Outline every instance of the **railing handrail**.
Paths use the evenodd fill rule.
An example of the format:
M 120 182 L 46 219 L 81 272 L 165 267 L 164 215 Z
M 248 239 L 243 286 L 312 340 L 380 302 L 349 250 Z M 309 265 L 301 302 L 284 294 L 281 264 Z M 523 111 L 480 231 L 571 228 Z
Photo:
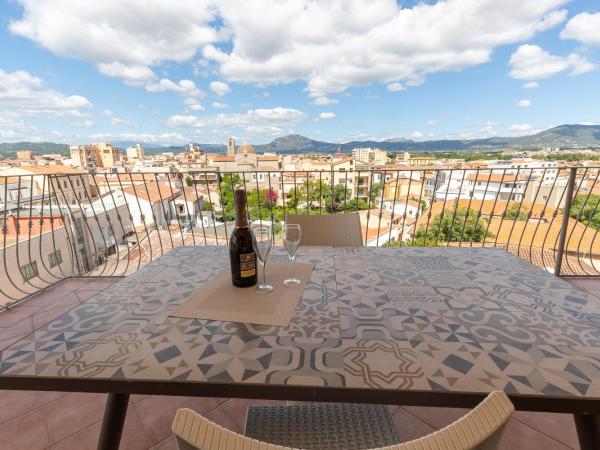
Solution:
M 364 245 L 425 245 L 501 247 L 545 268 L 551 262 L 555 274 L 600 276 L 600 243 L 596 240 L 600 227 L 600 166 L 587 167 L 535 165 L 531 167 L 415 167 L 399 165 L 341 170 L 329 166 L 323 169 L 257 169 L 241 171 L 212 168 L 179 172 L 148 171 L 129 173 L 72 173 L 0 175 L 1 273 L 9 275 L 7 285 L 0 285 L 0 309 L 3 297 L 15 300 L 34 293 L 49 283 L 75 275 L 107 276 L 128 274 L 173 248 L 182 245 L 225 245 L 232 224 L 231 193 L 236 182 L 246 188 L 249 196 L 247 212 L 252 220 L 269 220 L 275 236 L 287 213 L 334 214 L 353 211 L 360 213 Z M 35 261 L 39 267 L 25 267 Z

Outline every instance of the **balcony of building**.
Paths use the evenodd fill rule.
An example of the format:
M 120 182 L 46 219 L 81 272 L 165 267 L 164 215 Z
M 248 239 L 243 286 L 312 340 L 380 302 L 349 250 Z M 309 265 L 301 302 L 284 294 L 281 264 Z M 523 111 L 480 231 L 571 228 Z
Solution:
M 359 213 L 365 246 L 382 246 L 499 247 L 594 294 L 600 286 L 600 245 L 596 215 L 600 201 L 597 169 L 559 169 L 550 178 L 544 173 L 528 176 L 524 194 L 518 202 L 489 197 L 486 186 L 506 171 L 463 170 L 459 179 L 449 170 L 408 170 L 389 169 L 376 180 L 373 171 L 357 172 L 356 177 L 363 181 L 357 190 L 342 183 L 333 186 L 318 182 L 318 175 L 304 172 L 301 178 L 295 172 L 231 173 L 145 174 L 54 175 L 60 180 L 44 180 L 23 176 L 9 182 L 24 190 L 7 202 L 0 198 L 0 219 L 2 226 L 0 253 L 0 351 L 173 249 L 182 246 L 227 245 L 233 217 L 232 191 L 235 186 L 245 187 L 249 196 L 248 213 L 251 221 L 262 221 L 272 226 L 275 244 L 280 245 L 279 231 L 287 213 L 328 214 Z M 0 391 L 0 442 L 8 448 L 95 448 L 106 395 L 100 394 L 25 391 Z M 176 408 L 191 407 L 227 428 L 241 432 L 247 404 L 266 403 L 253 400 L 176 397 L 132 396 L 121 448 L 176 448 L 169 428 Z M 571 414 L 516 412 L 509 424 L 514 433 L 507 433 L 502 449 L 548 448 L 553 449 L 579 448 Z M 466 411 L 458 408 L 391 407 L 396 425 L 403 439 L 413 439 L 445 426 Z M 66 186 L 87 186 L 72 202 L 61 190 Z M 485 183 L 473 192 L 466 188 L 470 173 Z M 464 181 L 453 184 L 453 196 L 445 195 L 452 180 Z M 435 186 L 428 186 L 425 181 L 435 179 Z M 0 194 L 8 184 L 0 182 Z

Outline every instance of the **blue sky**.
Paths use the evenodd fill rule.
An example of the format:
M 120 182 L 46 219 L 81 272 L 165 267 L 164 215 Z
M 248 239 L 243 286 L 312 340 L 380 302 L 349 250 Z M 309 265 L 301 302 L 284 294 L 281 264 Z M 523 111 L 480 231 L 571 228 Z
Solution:
M 599 1 L 527 0 L 449 0 L 445 2 L 395 2 L 391 0 L 305 1 L 241 1 L 221 2 L 182 0 L 177 2 L 134 0 L 128 2 L 84 1 L 17 0 L 0 2 L 0 143 L 25 140 L 76 143 L 129 140 L 161 144 L 222 143 L 228 135 L 255 143 L 270 142 L 274 137 L 296 132 L 317 140 L 340 141 L 402 137 L 420 140 L 529 134 L 561 123 L 600 123 L 600 5 Z

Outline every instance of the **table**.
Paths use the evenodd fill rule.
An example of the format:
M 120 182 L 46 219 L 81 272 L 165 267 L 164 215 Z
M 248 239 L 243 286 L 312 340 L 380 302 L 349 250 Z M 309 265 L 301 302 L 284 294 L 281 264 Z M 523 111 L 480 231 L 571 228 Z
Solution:
M 0 388 L 100 392 L 110 392 L 98 448 L 117 448 L 130 393 L 149 394 L 383 403 L 387 404 L 472 407 L 493 390 L 506 390 L 517 409 L 574 413 L 582 448 L 600 448 L 600 303 L 595 297 L 497 248 L 301 248 L 299 259 L 317 264 L 288 328 L 167 317 L 169 312 L 229 263 L 226 247 L 181 247 L 170 252 L 0 353 Z M 275 249 L 273 259 L 284 259 L 283 249 Z

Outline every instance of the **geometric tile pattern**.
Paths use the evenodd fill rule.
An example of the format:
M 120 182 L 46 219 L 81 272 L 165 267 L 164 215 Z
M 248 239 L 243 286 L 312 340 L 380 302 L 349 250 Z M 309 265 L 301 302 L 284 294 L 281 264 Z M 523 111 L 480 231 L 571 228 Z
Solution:
M 9 376 L 58 378 L 134 380 L 157 380 L 165 383 L 206 382 L 345 387 L 356 388 L 485 393 L 499 388 L 513 394 L 597 400 L 600 396 L 600 306 L 593 296 L 499 249 L 453 248 L 301 248 L 298 259 L 316 265 L 288 327 L 282 327 L 168 317 L 169 312 L 205 284 L 213 275 L 229 264 L 226 247 L 181 247 L 170 252 L 0 352 L 0 388 L 7 386 Z M 272 249 L 273 260 L 284 259 L 283 249 Z

